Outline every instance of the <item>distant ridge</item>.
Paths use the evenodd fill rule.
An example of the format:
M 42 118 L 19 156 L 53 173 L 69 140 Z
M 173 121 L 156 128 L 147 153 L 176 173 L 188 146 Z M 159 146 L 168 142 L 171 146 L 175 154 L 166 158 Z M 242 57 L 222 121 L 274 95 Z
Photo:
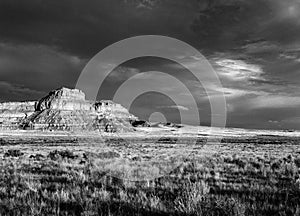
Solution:
M 85 94 L 80 90 L 63 87 L 52 91 L 47 95 L 38 101 L 28 102 L 0 103 L 0 128 L 5 129 L 16 129 L 39 130 L 61 130 L 65 131 L 84 130 L 91 130 L 103 132 L 113 132 L 130 131 L 134 129 L 131 123 L 136 121 L 139 119 L 128 112 L 128 110 L 119 104 L 109 100 L 96 101 L 96 102 L 85 100 Z

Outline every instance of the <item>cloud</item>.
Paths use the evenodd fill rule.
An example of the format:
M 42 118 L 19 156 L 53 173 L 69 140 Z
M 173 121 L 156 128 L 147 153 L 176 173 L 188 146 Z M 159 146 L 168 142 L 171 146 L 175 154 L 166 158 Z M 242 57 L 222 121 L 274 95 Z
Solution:
M 285 60 L 290 61 L 294 61 L 296 63 L 300 63 L 300 48 L 298 49 L 288 49 L 284 50 L 279 54 L 279 58 Z
M 128 0 L 123 1 L 127 3 L 132 3 L 136 5 L 137 8 L 148 9 L 152 9 L 160 2 L 157 0 L 130 0 L 132 1 Z
M 188 111 L 189 109 L 190 108 L 180 105 L 172 105 L 170 106 L 159 106 L 156 108 L 162 108 L 171 109 L 175 109 L 183 111 Z
M 87 61 L 78 57 L 61 52 L 47 46 L 38 45 L 20 45 L 8 43 L 0 43 L 0 80 L 20 86 L 23 86 L 34 90 L 46 92 L 58 87 L 65 86 L 71 87 L 75 85 L 77 76 Z M 23 100 L 27 99 L 30 95 Z
M 120 67 L 115 68 L 109 75 L 108 77 L 109 81 L 114 82 L 126 81 L 128 79 L 133 76 L 137 75 L 137 74 L 141 71 L 136 68 L 122 66 L 118 66 Z
M 274 120 L 269 120 L 268 122 L 272 124 L 279 124 L 281 122 Z
M 15 84 L 2 81 L 0 81 L 0 91 L 1 93 L 0 102 L 13 101 L 23 101 L 27 96 L 31 97 L 33 96 L 37 98 L 41 97 L 46 94 L 42 91 L 39 91 Z
M 1 29 L 6 29 L 1 34 L 0 39 L 16 43 L 39 44 L 58 47 L 59 50 L 84 58 L 89 58 L 107 46 L 120 40 L 133 36 L 154 34 L 161 35 L 167 35 L 183 39 L 191 38 L 193 33 L 191 32 L 189 23 L 193 21 L 194 17 L 197 12 L 197 1 L 192 0 L 190 4 L 180 0 L 172 1 L 156 1 L 144 0 L 138 1 L 132 0 L 119 0 L 115 1 L 107 0 L 92 0 L 88 2 L 79 0 L 62 0 L 58 2 L 33 0 L 15 3 L 10 0 L 3 0 L 0 4 L 0 23 Z
M 292 116 L 294 117 L 290 117 L 281 121 L 284 123 L 290 123 L 299 125 L 300 123 L 300 116 Z
M 246 62 L 241 60 L 227 59 L 220 59 L 215 61 L 215 64 L 218 66 L 216 70 L 217 70 L 218 74 L 222 76 L 226 76 L 229 79 L 238 81 L 239 80 L 261 79 L 264 79 L 260 76 L 262 76 L 263 72 L 262 68 L 258 65 L 246 63 Z
M 198 83 L 179 65 L 153 64 L 145 58 L 138 63 L 120 66 L 108 77 L 109 87 L 99 92 L 106 98 L 117 89 L 117 85 L 140 72 L 155 71 L 162 71 L 173 75 L 185 84 L 195 97 L 199 106 L 208 112 L 209 106 L 207 94 L 217 97 L 224 91 L 229 110 L 229 125 L 239 125 L 243 127 L 273 127 L 270 121 L 278 121 L 284 127 L 288 126 L 295 127 L 295 122 L 283 121 L 297 115 L 299 104 L 297 97 L 300 90 L 299 68 L 300 64 L 300 4 L 298 0 L 250 0 L 194 0 L 190 1 L 174 0 L 92 0 L 88 2 L 77 0 L 45 1 L 35 0 L 18 2 L 9 0 L 2 0 L 0 4 L 0 26 L 2 30 L 0 37 L 0 100 L 18 100 L 35 99 L 45 92 L 63 85 L 73 88 L 80 72 L 89 59 L 105 47 L 120 40 L 136 35 L 153 34 L 169 36 L 183 40 L 201 51 L 210 61 L 217 72 L 224 88 L 218 87 L 212 83 L 206 93 L 199 82 Z M 201 60 L 196 56 L 182 56 L 191 67 L 196 66 L 195 62 Z M 172 94 L 185 95 L 169 83 L 166 87 Z M 139 77 L 139 79 L 160 80 L 160 77 Z M 182 109 L 190 106 L 184 103 Z M 171 108 L 167 112 L 176 110 Z
M 261 40 L 250 41 L 246 41 L 246 44 L 240 48 L 246 53 L 249 54 L 260 54 L 264 53 L 277 52 L 280 50 L 280 46 L 278 44 L 272 43 L 272 42 L 261 39 Z
M 275 109 L 294 107 L 299 107 L 300 105 L 300 98 L 298 97 L 293 97 L 285 95 L 272 95 L 268 94 L 266 95 L 262 95 L 250 100 L 248 105 L 253 109 L 270 108 L 277 108 Z

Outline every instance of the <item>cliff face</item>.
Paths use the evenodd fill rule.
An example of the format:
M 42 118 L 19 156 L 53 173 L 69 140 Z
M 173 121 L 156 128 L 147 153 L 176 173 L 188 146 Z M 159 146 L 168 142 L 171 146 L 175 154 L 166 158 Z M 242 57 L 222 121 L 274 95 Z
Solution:
M 2 128 L 17 129 L 15 128 L 42 130 L 95 130 L 109 132 L 127 131 L 134 130 L 130 122 L 138 119 L 131 114 L 122 106 L 111 101 L 106 100 L 95 102 L 88 101 L 85 99 L 85 95 L 82 91 L 75 89 L 62 88 L 50 92 L 49 94 L 40 100 L 35 102 L 13 103 L 4 103 L 0 104 L 0 122 Z
M 91 107 L 89 102 L 85 100 L 85 94 L 81 91 L 76 89 L 72 89 L 63 88 L 56 90 L 52 91 L 45 97 L 38 101 L 35 106 L 35 110 L 38 111 L 42 111 L 47 109 L 62 110 L 89 110 Z
M 15 129 L 17 129 L 19 124 L 25 119 L 29 116 L 34 113 L 35 109 L 34 108 L 35 103 L 34 101 L 32 102 L 14 102 L 0 103 L 0 128 Z
M 128 112 L 128 110 L 121 105 L 109 100 L 101 100 L 103 101 L 99 101 L 93 104 L 93 108 L 96 112 L 106 116 L 109 117 L 109 116 L 113 118 L 125 119 L 129 121 L 130 120 L 138 120 L 138 118 Z

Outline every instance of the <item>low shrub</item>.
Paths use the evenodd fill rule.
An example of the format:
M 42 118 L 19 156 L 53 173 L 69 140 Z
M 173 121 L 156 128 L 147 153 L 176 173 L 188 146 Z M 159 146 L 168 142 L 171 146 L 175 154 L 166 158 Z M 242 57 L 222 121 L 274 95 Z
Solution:
M 4 157 L 19 157 L 25 154 L 20 151 L 21 150 L 15 149 L 9 149 L 6 153 L 5 151 Z

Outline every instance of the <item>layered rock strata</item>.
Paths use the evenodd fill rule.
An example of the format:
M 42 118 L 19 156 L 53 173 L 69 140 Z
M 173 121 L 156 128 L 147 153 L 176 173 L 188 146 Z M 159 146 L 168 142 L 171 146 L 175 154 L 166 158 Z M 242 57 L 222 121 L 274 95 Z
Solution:
M 35 102 L 33 101 L 29 101 L 31 102 L 10 102 L 0 103 L 0 129 L 18 129 L 22 121 L 35 112 Z
M 80 130 L 95 130 L 103 132 L 119 132 L 133 130 L 133 128 L 130 122 L 138 120 L 135 116 L 129 113 L 128 110 L 120 105 L 108 100 L 93 102 L 86 100 L 83 92 L 77 89 L 61 88 L 50 92 L 47 96 L 36 102 L 4 103 L 0 104 L 0 124 L 3 129 L 13 129 L 50 130 L 63 130 L 67 131 Z

